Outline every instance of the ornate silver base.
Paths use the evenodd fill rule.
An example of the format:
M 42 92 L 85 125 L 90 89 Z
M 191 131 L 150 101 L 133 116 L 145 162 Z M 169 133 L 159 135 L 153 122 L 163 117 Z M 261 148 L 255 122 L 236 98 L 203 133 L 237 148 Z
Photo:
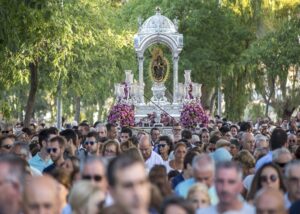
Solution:
M 172 117 L 176 119 L 176 121 L 179 121 L 180 115 L 180 111 L 182 107 L 182 104 L 171 104 L 159 105 L 159 107 L 153 104 L 149 104 L 140 105 L 136 105 L 135 108 L 135 121 L 138 122 L 143 118 L 147 117 L 148 114 L 151 113 L 155 112 L 160 114 L 165 112 Z

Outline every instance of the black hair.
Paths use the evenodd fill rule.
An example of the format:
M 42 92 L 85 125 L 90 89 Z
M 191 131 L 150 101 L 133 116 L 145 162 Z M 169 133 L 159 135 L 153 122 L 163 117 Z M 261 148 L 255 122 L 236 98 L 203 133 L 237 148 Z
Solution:
M 96 121 L 93 126 L 95 129 L 99 123 L 100 124 L 102 123 L 100 121 Z
M 242 123 L 241 121 L 240 128 L 241 133 L 242 132 L 246 132 L 250 130 L 251 128 L 252 127 L 250 122 L 245 122 L 244 120 Z
M 111 123 L 107 123 L 106 126 L 106 128 L 108 132 L 111 131 L 112 127 L 118 127 L 116 125 Z
M 165 199 L 161 207 L 160 214 L 165 214 L 168 207 L 168 206 L 173 205 L 179 206 L 180 207 L 184 210 L 186 214 L 194 214 L 195 212 L 194 208 L 193 207 L 192 202 L 189 201 L 181 197 L 175 196 L 170 196 Z
M 286 131 L 285 131 L 281 128 L 275 128 L 272 133 L 270 139 L 270 146 L 271 150 L 275 150 L 284 146 L 284 145 L 287 141 L 288 136 L 287 135 Z
M 126 127 L 122 127 L 121 132 L 122 133 L 128 133 L 129 137 L 132 137 L 132 130 L 130 128 Z
M 50 134 L 57 135 L 58 135 L 59 131 L 56 127 L 50 127 L 48 130 L 49 136 Z
M 72 139 L 73 144 L 76 145 L 76 141 L 77 137 L 75 131 L 71 129 L 66 129 L 60 132 L 61 137 L 62 136 L 65 137 L 68 142 L 70 139 Z
M 154 130 L 155 131 L 156 129 L 156 131 L 160 131 L 159 128 L 155 127 L 153 127 L 150 132 L 151 136 Z
M 42 129 L 38 134 L 38 141 L 41 148 L 43 147 L 42 142 L 45 141 L 47 142 L 49 139 L 50 134 L 49 133 L 49 129 Z
M 32 134 L 32 132 L 29 128 L 25 127 L 24 128 L 23 127 L 21 131 L 25 133 L 29 136 L 33 135 Z
M 98 143 L 99 141 L 99 134 L 95 131 L 90 131 L 90 133 L 89 131 L 86 137 L 86 138 L 93 137 L 95 138 Z
M 236 128 L 238 132 L 239 130 L 239 129 L 237 125 L 233 124 L 230 126 L 230 131 L 232 128 Z
M 186 129 L 182 131 L 181 134 L 182 139 L 188 139 L 186 140 L 192 139 L 192 132 L 189 130 Z
M 187 169 L 187 165 L 189 164 L 192 165 L 192 162 L 195 156 L 199 155 L 199 153 L 195 151 L 188 151 L 184 158 L 184 163 L 183 161 L 184 167 L 184 169 Z
M 169 136 L 163 135 L 164 136 L 160 136 L 158 141 L 166 141 L 166 142 L 171 149 L 172 141 Z
M 165 136 L 160 136 L 158 140 L 158 142 L 161 141 L 166 141 L 167 145 L 169 146 L 169 150 L 168 155 L 170 154 L 173 149 L 173 146 L 172 141 L 169 136 L 163 135 Z M 160 154 L 160 150 L 158 150 L 159 155 Z
M 88 121 L 87 120 L 83 120 L 79 125 L 80 126 L 88 126 L 89 127 Z
M 223 125 L 220 129 L 220 132 L 223 134 L 221 135 L 225 135 L 228 131 L 229 133 L 230 129 L 227 125 Z
M 65 148 L 66 146 L 66 139 L 62 136 L 56 136 L 50 139 L 51 144 L 53 142 L 58 142 L 60 147 L 61 148 Z

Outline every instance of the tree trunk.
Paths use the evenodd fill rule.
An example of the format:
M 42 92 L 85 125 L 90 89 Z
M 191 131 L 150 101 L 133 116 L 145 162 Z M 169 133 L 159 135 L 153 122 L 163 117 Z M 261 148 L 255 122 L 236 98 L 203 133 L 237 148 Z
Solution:
M 24 127 L 29 127 L 30 125 L 30 121 L 34 111 L 34 107 L 35 103 L 36 95 L 38 87 L 38 63 L 36 59 L 35 61 L 30 63 L 29 65 L 30 73 L 30 88 L 29 95 L 27 101 L 26 110 L 25 114 Z
M 99 107 L 98 112 L 98 116 L 97 120 L 100 121 L 101 121 L 102 111 L 102 106 L 103 106 L 102 102 L 99 101 L 98 104 L 98 109 Z
M 214 118 L 214 117 L 215 111 L 214 113 L 215 108 L 215 104 L 217 96 L 217 92 L 214 92 L 213 96 L 211 97 L 210 104 L 210 113 L 213 118 Z
M 81 122 L 79 121 L 80 119 L 80 103 L 81 99 L 80 96 L 77 96 L 75 99 L 75 115 L 74 120 L 78 122 Z

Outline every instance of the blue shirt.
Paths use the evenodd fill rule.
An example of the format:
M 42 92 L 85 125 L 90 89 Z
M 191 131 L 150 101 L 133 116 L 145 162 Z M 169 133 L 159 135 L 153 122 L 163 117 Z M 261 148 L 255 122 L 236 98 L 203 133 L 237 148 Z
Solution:
M 255 169 L 256 171 L 264 165 L 264 164 L 272 162 L 272 151 L 269 151 L 266 155 L 261 158 L 256 162 Z
M 54 163 L 50 165 L 43 170 L 43 173 L 47 173 L 50 174 L 54 169 L 55 171 L 56 167 L 55 163 Z
M 51 159 L 49 159 L 46 161 L 43 160 L 39 155 L 39 153 L 38 153 L 33 157 L 29 160 L 30 167 L 31 166 L 37 169 L 41 172 L 43 172 L 44 169 L 53 163 Z
M 172 179 L 172 189 L 175 189 L 178 184 L 185 180 L 182 174 L 182 173 L 176 176 Z

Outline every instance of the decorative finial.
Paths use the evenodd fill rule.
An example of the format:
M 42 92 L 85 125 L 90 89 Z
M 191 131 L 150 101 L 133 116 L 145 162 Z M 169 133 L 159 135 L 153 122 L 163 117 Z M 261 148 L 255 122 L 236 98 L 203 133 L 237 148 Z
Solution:
M 178 31 L 178 25 L 179 23 L 177 15 L 173 21 L 174 25 L 176 30 Z
M 140 15 L 138 18 L 138 22 L 139 30 L 141 28 L 143 21 L 142 17 Z
M 156 14 L 159 15 L 161 14 L 161 8 L 157 6 L 156 9 Z

